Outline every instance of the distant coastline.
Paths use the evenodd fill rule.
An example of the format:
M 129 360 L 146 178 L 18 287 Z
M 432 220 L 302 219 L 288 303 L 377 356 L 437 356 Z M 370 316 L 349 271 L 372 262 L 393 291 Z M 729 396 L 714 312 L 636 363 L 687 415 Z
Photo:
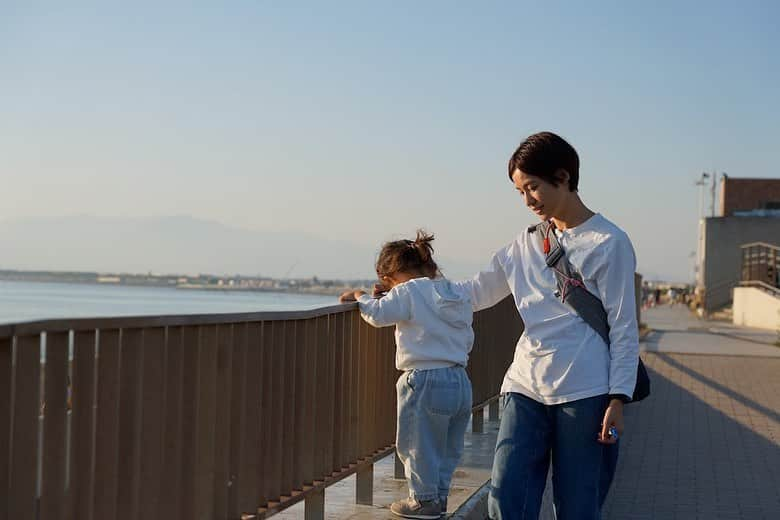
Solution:
M 268 277 L 256 277 L 239 275 L 229 276 L 202 274 L 195 276 L 176 274 L 161 275 L 157 274 L 79 272 L 69 271 L 46 271 L 0 270 L 0 280 L 49 283 L 71 283 L 101 285 L 156 287 L 164 287 L 185 290 L 199 290 L 233 292 L 263 292 L 305 294 L 329 296 L 335 296 L 350 288 L 372 286 L 373 280 L 321 280 L 316 277 L 304 279 L 276 279 Z

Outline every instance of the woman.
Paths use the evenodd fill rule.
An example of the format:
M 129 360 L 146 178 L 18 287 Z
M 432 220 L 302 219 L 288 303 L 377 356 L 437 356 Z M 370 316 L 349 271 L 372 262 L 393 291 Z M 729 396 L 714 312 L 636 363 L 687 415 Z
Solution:
M 571 308 L 562 301 L 553 270 L 545 264 L 551 238 L 530 227 L 494 255 L 488 268 L 462 284 L 471 291 L 474 310 L 490 307 L 511 294 L 526 326 L 502 385 L 503 411 L 496 447 L 489 504 L 490 517 L 495 520 L 537 519 L 550 463 L 553 467 L 554 501 L 558 520 L 597 520 L 614 473 L 618 449 L 618 438 L 623 432 L 623 407 L 634 391 L 638 358 L 638 337 L 634 289 L 635 256 L 629 237 L 613 223 L 586 207 L 578 195 L 579 158 L 573 147 L 559 136 L 547 131 L 529 136 L 511 156 L 507 174 L 529 209 L 550 227 L 567 256 L 573 271 L 580 275 L 585 288 L 602 302 L 609 324 L 609 344 Z

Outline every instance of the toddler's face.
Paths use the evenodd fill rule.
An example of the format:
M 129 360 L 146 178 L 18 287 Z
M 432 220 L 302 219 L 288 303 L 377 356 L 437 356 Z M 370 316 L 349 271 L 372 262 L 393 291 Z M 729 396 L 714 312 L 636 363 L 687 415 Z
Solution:
M 385 292 L 390 290 L 398 283 L 394 281 L 391 275 L 383 275 L 379 277 L 379 284 L 384 288 Z
M 401 273 L 392 273 L 394 274 L 384 275 L 380 276 L 379 279 L 382 286 L 388 291 L 397 285 L 407 280 L 408 280 L 409 276 L 405 276 Z

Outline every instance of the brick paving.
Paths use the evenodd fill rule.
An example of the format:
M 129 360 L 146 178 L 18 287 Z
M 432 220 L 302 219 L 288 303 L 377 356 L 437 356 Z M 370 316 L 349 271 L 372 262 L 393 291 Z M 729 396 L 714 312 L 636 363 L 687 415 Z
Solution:
M 780 357 L 780 349 L 773 344 L 780 339 L 780 333 L 775 331 L 737 326 L 729 322 L 698 319 L 683 306 L 678 305 L 673 307 L 665 306 L 657 307 L 643 311 L 642 318 L 653 330 L 640 346 L 644 351 L 741 356 Z
M 780 355 L 780 348 L 766 345 L 762 351 L 756 343 L 707 332 L 713 323 L 702 324 L 683 309 L 658 308 L 646 312 L 643 318 L 667 338 L 652 350 L 642 353 L 652 380 L 652 394 L 646 401 L 626 407 L 627 430 L 621 442 L 621 457 L 616 478 L 603 512 L 606 519 L 780 519 Z M 676 315 L 676 331 L 665 330 L 671 315 Z M 752 340 L 761 335 L 747 329 L 745 336 Z M 714 342 L 722 355 L 708 354 Z M 693 329 L 705 329 L 688 334 Z
M 604 509 L 605 519 L 780 519 L 780 358 L 741 357 L 663 353 L 645 353 L 643 357 L 649 369 L 653 384 L 651 397 L 641 403 L 626 407 L 627 431 L 622 440 L 620 461 L 614 485 Z

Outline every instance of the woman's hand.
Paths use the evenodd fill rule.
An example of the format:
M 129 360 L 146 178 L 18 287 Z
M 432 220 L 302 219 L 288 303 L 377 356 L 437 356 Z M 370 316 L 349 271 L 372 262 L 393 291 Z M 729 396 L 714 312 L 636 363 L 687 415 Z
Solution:
M 342 303 L 357 301 L 360 296 L 366 294 L 366 292 L 361 290 L 349 290 L 341 294 L 339 298 L 339 302 Z
M 382 284 L 378 283 L 374 285 L 373 292 L 373 297 L 376 298 L 380 298 L 384 296 L 385 296 L 388 291 L 388 289 Z
M 605 444 L 613 444 L 617 443 L 618 438 L 623 435 L 624 428 L 623 409 L 624 403 L 619 399 L 611 399 L 605 412 L 602 424 L 602 428 L 597 437 L 598 442 Z M 614 427 L 617 432 L 617 438 L 613 437 L 608 430 Z

